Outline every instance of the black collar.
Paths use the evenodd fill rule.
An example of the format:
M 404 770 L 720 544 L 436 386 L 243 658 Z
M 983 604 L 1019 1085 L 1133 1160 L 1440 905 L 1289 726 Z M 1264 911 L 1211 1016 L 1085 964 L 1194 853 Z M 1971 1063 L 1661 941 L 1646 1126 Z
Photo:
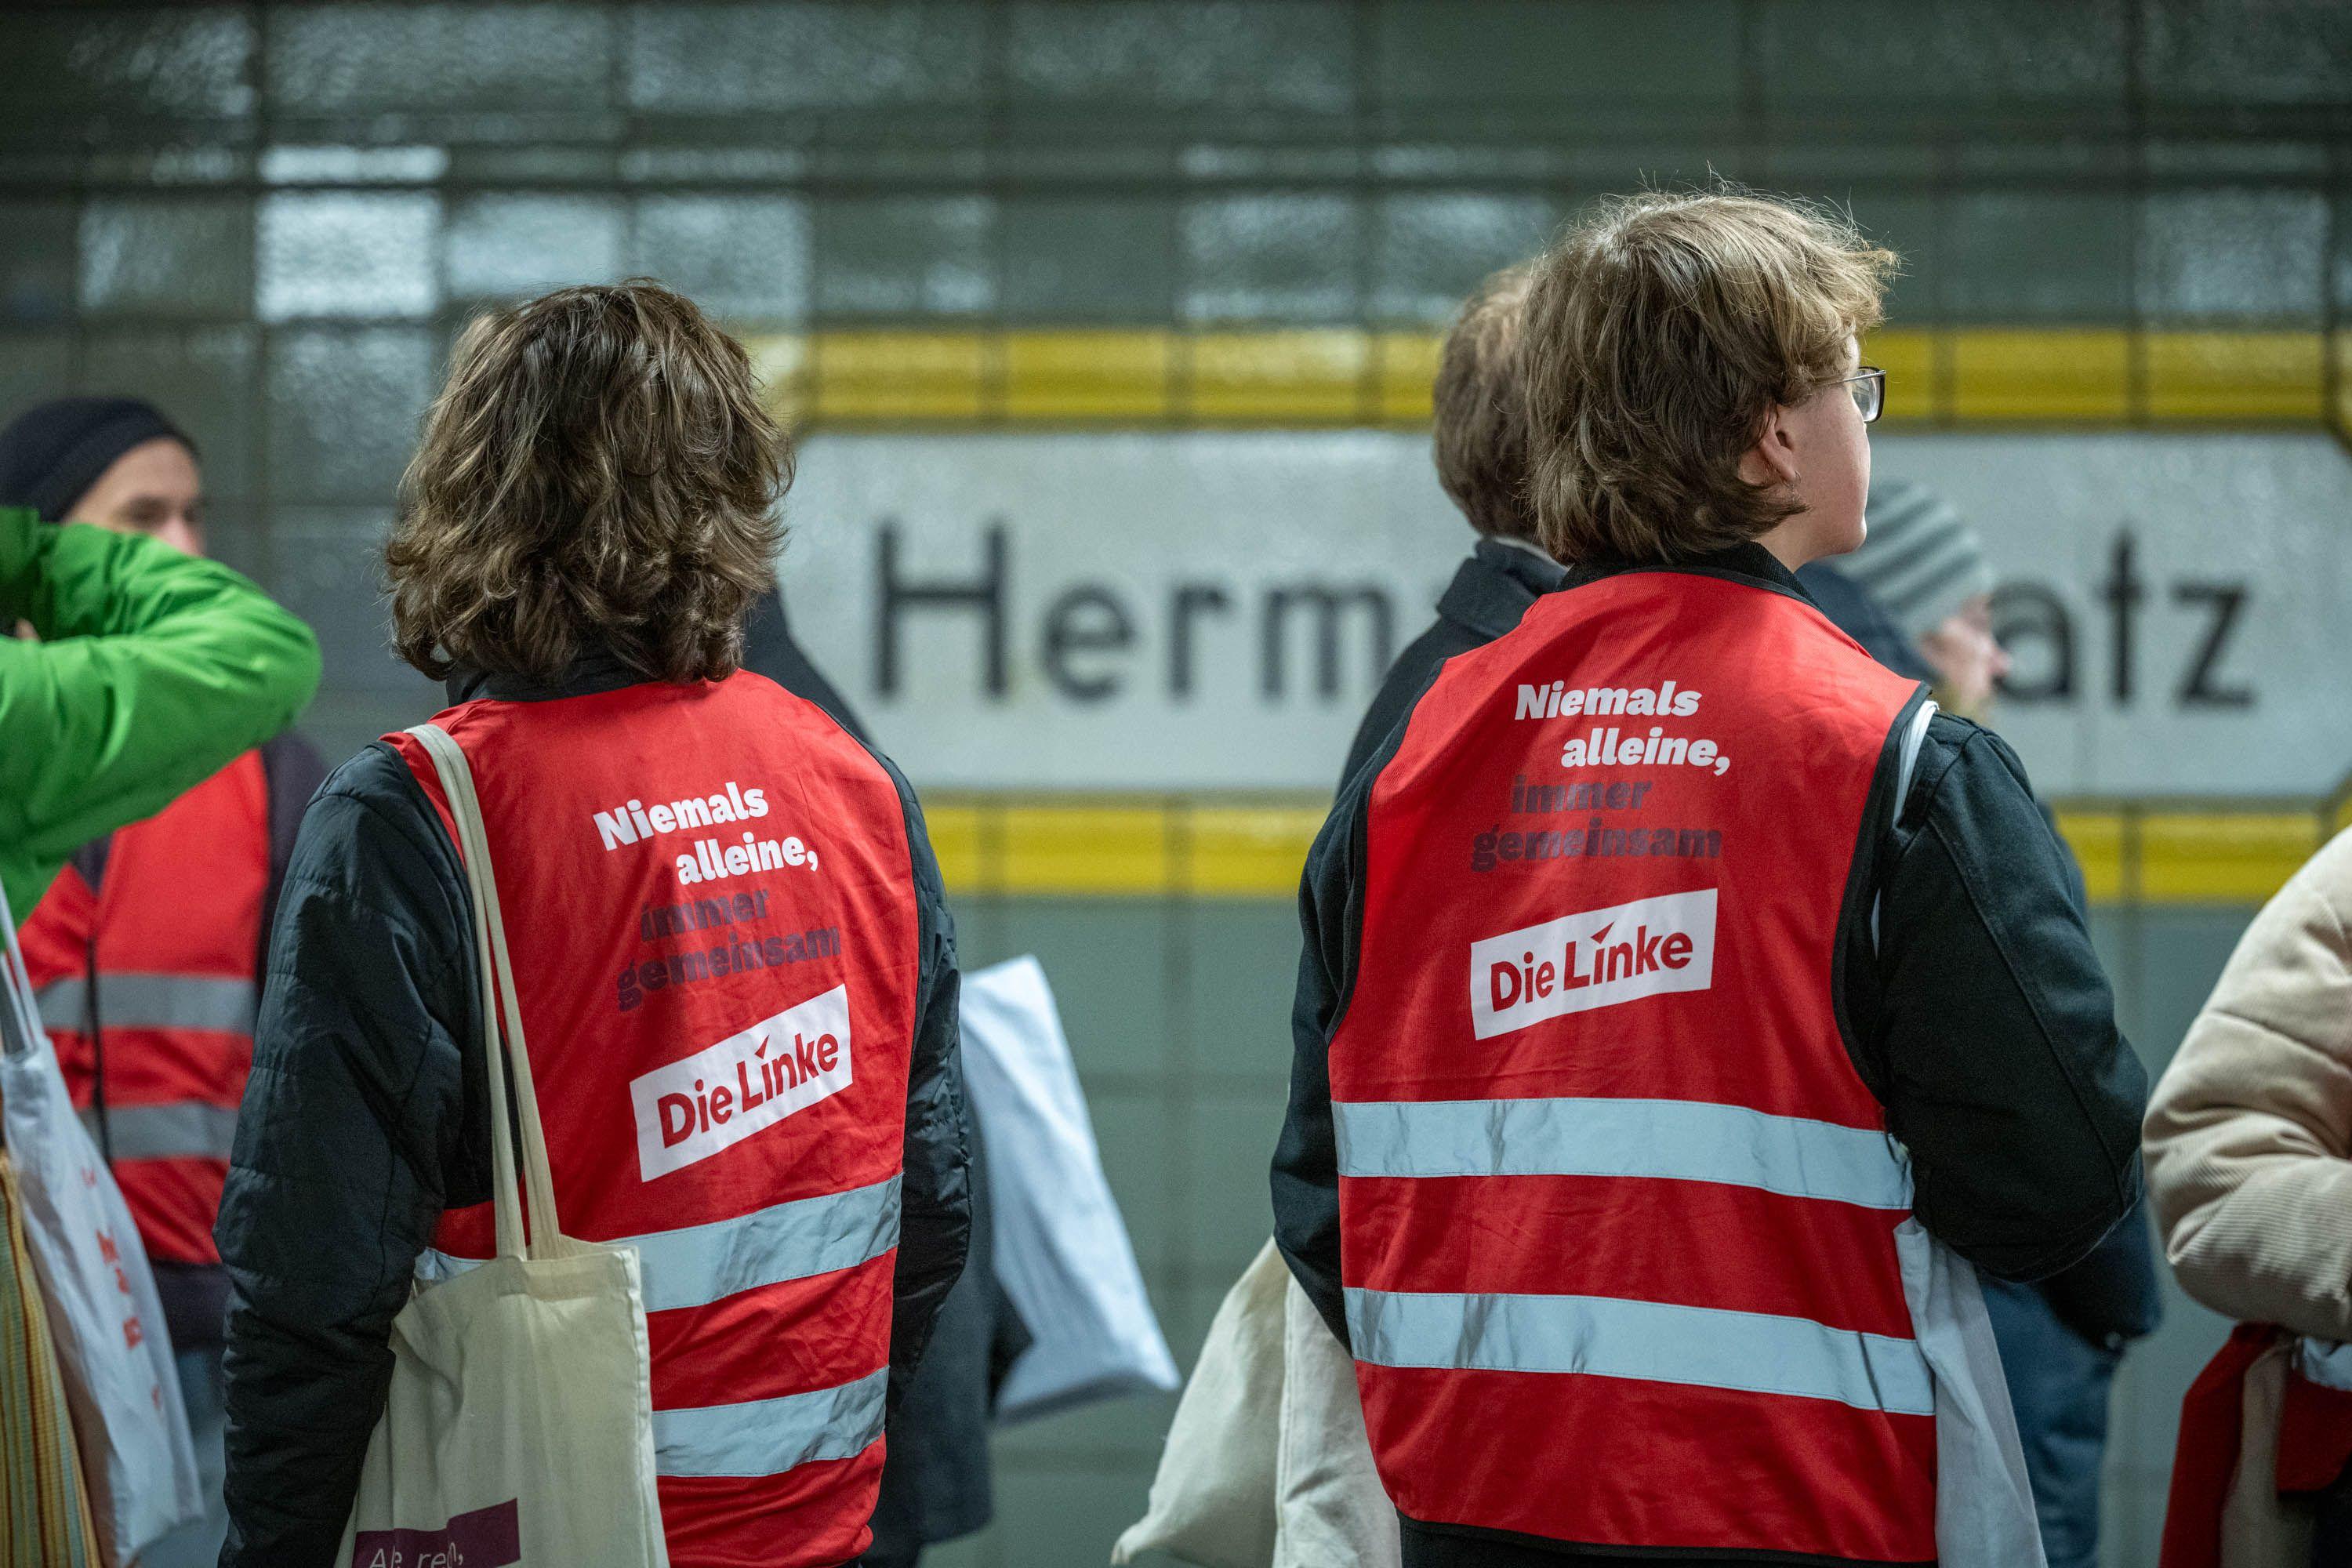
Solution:
M 1491 640 L 1512 631 L 1536 599 L 1566 584 L 1570 574 L 1555 563 L 1515 546 L 1488 538 L 1478 541 L 1470 558 L 1462 563 L 1437 605 L 1438 614 Z
M 1782 594 L 1811 605 L 1815 602 L 1795 574 L 1759 543 L 1750 541 L 1722 550 L 1672 562 L 1644 561 L 1607 557 L 1591 558 L 1579 563 L 1568 572 L 1568 586 L 1573 587 L 1622 574 L 1640 572 L 1675 572 L 1713 576 Z
M 535 701 L 601 693 L 647 681 L 651 678 L 626 665 L 608 651 L 597 650 L 583 655 L 552 681 L 513 671 L 484 671 L 464 668 L 454 670 L 444 685 L 451 706 L 478 699 L 511 701 Z

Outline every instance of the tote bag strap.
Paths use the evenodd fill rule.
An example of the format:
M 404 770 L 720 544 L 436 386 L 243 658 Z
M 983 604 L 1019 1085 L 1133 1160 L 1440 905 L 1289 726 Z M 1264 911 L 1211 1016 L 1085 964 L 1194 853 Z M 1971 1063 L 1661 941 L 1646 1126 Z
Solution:
M 472 901 L 483 992 L 484 1050 L 493 1125 L 494 1209 L 499 1255 L 541 1259 L 564 1256 L 577 1248 L 559 1231 L 551 1170 L 486 833 L 469 762 L 452 737 L 428 722 L 409 729 L 434 760 L 454 821 Z M 513 1124 L 520 1129 L 520 1191 L 527 1195 L 532 1222 L 526 1236 L 517 1183 L 517 1159 L 511 1148 L 504 1073 L 499 1070 L 501 1036 L 518 1100 Z
M 13 916 L 4 892 L 0 892 L 0 1053 L 11 1057 L 26 1056 L 47 1045 L 34 1003 L 32 987 L 16 936 Z

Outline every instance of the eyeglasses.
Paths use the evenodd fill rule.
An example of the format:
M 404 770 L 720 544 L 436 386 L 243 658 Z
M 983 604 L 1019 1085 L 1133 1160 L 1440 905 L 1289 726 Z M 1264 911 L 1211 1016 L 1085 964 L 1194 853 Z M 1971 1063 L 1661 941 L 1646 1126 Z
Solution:
M 1841 384 L 1848 386 L 1864 424 L 1874 423 L 1883 412 L 1886 373 L 1881 368 L 1864 365 L 1854 374 L 1840 379 Z

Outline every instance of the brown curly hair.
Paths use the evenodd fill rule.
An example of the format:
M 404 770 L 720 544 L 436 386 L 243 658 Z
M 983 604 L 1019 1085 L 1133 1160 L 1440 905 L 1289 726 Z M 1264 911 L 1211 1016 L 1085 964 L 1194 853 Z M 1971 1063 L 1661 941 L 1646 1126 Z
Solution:
M 771 587 L 784 531 L 774 507 L 793 477 L 789 442 L 764 408 L 745 351 L 683 297 L 646 279 L 570 289 L 478 317 L 465 331 L 400 488 L 399 517 L 384 549 L 395 646 L 405 661 L 437 680 L 458 668 L 553 680 L 585 652 L 602 649 L 649 679 L 682 683 L 727 677 L 740 662 L 744 618 L 755 596 Z
M 1527 436 L 1522 382 L 1517 366 L 1522 317 L 1533 271 L 1524 262 L 1494 273 L 1466 300 L 1445 340 L 1433 389 L 1434 459 L 1442 486 L 1478 533 L 1533 541 L 1536 530 L 1527 494 Z
M 1680 560 L 1754 539 L 1799 510 L 1784 492 L 1744 481 L 1738 468 L 1771 406 L 1799 405 L 1843 374 L 1846 341 L 1874 328 L 1896 257 L 1866 242 L 1841 213 L 1729 188 L 1699 194 L 1651 193 L 1607 199 L 1540 258 L 1525 310 L 1520 363 L 1526 386 L 1530 492 L 1541 544 L 1559 559 Z

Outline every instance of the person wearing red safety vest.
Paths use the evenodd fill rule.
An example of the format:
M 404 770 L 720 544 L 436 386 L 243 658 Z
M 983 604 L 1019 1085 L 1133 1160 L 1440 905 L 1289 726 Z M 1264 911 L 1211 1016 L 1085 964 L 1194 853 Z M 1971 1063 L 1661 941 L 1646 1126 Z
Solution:
M 315 752 L 291 731 L 237 758 L 151 816 L 80 846 L 26 918 L 18 933 L 37 1006 L 69 1088 L 121 1190 L 151 1263 L 196 1445 L 207 1512 L 143 1552 L 149 1568 L 191 1568 L 215 1561 L 222 1539 L 222 1359 L 227 1286 L 211 1235 L 250 1053 L 263 942 L 302 806 L 324 774 Z M 71 517 L 115 532 L 147 536 L 193 557 L 205 554 L 203 480 L 194 443 L 148 403 L 123 397 L 68 397 L 32 407 L 0 431 L 0 500 L 32 502 L 47 521 Z
M 669 1562 L 677 1568 L 832 1568 L 864 1551 L 884 1457 L 883 1429 L 964 1259 L 969 1212 L 951 931 L 919 807 L 901 776 L 817 707 L 740 666 L 745 612 L 771 583 L 788 456 L 739 347 L 677 294 L 645 282 L 568 289 L 479 319 L 462 339 L 407 477 L 387 556 L 396 646 L 412 665 L 449 681 L 452 705 L 436 719 L 466 752 L 480 789 L 563 1230 L 638 1251 L 649 1333 L 656 1475 Z M 230 1325 L 229 1564 L 299 1568 L 331 1562 L 383 1395 L 391 1321 L 408 1296 L 491 1255 L 489 1134 L 464 883 L 433 768 L 406 733 L 392 733 L 334 773 L 308 814 L 294 855 L 218 1236 L 235 1286 Z
M 1522 335 L 1532 496 L 1544 546 L 1573 567 L 1506 636 L 1447 660 L 1340 797 L 1307 868 L 1291 1103 L 1273 1170 L 1276 1237 L 1297 1279 L 1354 1358 L 1377 1467 L 1400 1515 L 1406 1568 L 1583 1562 L 1927 1564 L 1938 1558 L 1938 1392 L 1906 1284 L 1907 1220 L 1992 1273 L 2030 1278 L 2074 1262 L 2132 1208 L 2144 1079 L 2120 1035 L 2062 855 L 2008 749 L 1873 660 L 1811 604 L 1793 569 L 1858 542 L 1881 374 L 1856 363 L 1891 259 L 1832 218 L 1744 195 L 1640 196 L 1603 205 L 1538 263 Z

